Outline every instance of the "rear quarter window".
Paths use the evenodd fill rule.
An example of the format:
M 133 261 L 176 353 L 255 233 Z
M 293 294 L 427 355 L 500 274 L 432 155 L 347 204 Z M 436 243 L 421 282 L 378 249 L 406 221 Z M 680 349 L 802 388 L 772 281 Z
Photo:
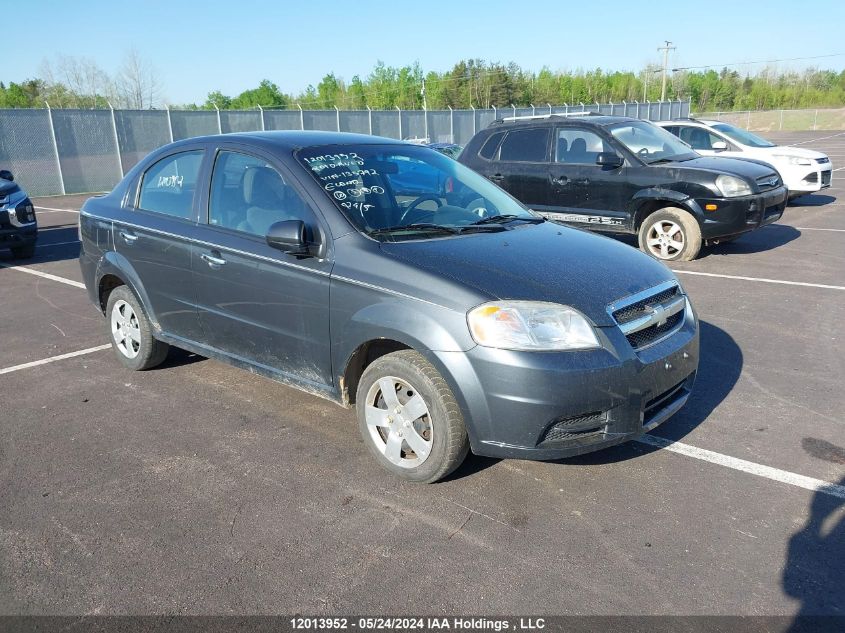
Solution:
M 499 132 L 490 136 L 482 146 L 479 152 L 479 156 L 487 160 L 492 160 L 501 141 L 505 134 L 504 132 Z
M 528 128 L 530 129 L 513 130 L 507 133 L 499 151 L 499 157 L 501 161 L 524 162 L 546 162 L 548 158 L 548 144 L 550 133 L 549 128 Z

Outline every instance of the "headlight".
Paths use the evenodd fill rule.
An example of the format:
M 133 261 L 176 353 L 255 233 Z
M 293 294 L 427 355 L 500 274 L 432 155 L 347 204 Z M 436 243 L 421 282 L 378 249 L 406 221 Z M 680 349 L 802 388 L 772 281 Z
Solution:
M 717 177 L 715 182 L 716 186 L 725 197 L 736 197 L 752 194 L 751 186 L 743 179 L 727 175 L 721 175 Z
M 807 158 L 791 155 L 772 155 L 772 158 L 781 160 L 785 162 L 790 165 L 809 166 L 813 164 L 813 161 Z
M 471 310 L 467 316 L 468 325 L 473 338 L 479 345 L 495 348 L 515 350 L 564 350 L 587 349 L 600 347 L 594 328 L 585 317 L 571 307 L 547 302 L 508 301 L 486 303 Z

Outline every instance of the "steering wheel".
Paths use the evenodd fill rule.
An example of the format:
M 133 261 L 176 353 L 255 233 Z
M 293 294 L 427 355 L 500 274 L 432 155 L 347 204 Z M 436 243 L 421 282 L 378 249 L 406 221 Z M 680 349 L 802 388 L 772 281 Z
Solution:
M 649 149 L 645 147 L 644 147 L 637 151 L 637 155 L 641 157 L 647 157 L 650 153 Z
M 442 200 L 436 194 L 423 194 L 410 203 L 400 218 L 400 224 L 406 224 L 409 216 L 413 211 L 417 211 L 417 207 L 424 202 L 429 201 L 434 201 L 437 205 L 438 209 L 443 206 Z M 423 213 L 433 214 L 433 211 L 423 211 Z

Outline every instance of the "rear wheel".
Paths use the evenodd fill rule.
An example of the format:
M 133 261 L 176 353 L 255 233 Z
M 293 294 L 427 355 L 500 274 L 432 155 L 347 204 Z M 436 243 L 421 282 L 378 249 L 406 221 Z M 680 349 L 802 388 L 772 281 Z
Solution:
M 119 286 L 110 293 L 107 304 L 106 313 L 111 343 L 118 359 L 124 367 L 136 371 L 150 369 L 162 363 L 165 359 L 169 350 L 169 346 L 153 337 L 151 324 L 134 294 L 125 286 Z
M 448 475 L 463 462 L 470 448 L 462 414 L 449 387 L 434 367 L 418 353 L 411 350 L 404 350 L 383 356 L 367 367 L 358 385 L 356 401 L 359 430 L 369 450 L 382 467 L 399 477 L 420 483 L 432 483 Z
M 640 249 L 652 256 L 663 261 L 689 261 L 695 259 L 699 254 L 702 244 L 701 231 L 697 221 L 691 214 L 682 209 L 674 207 L 667 207 L 657 211 L 645 218 L 640 227 L 638 237 Z

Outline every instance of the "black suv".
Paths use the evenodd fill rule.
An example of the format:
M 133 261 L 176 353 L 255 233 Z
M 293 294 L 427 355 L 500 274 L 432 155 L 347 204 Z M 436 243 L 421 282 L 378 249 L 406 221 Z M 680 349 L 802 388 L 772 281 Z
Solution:
M 499 119 L 471 139 L 458 160 L 486 177 L 547 218 L 599 231 L 638 234 L 640 249 L 659 259 L 671 261 L 695 259 L 703 242 L 721 243 L 781 218 L 788 196 L 779 175 L 768 165 L 754 161 L 700 156 L 682 141 L 656 125 L 635 118 L 588 115 L 574 117 L 557 115 Z
M 0 248 L 11 248 L 12 255 L 17 258 L 30 258 L 34 255 L 37 232 L 37 225 L 34 207 L 24 190 L 14 182 L 13 175 L 9 170 L 0 170 Z

